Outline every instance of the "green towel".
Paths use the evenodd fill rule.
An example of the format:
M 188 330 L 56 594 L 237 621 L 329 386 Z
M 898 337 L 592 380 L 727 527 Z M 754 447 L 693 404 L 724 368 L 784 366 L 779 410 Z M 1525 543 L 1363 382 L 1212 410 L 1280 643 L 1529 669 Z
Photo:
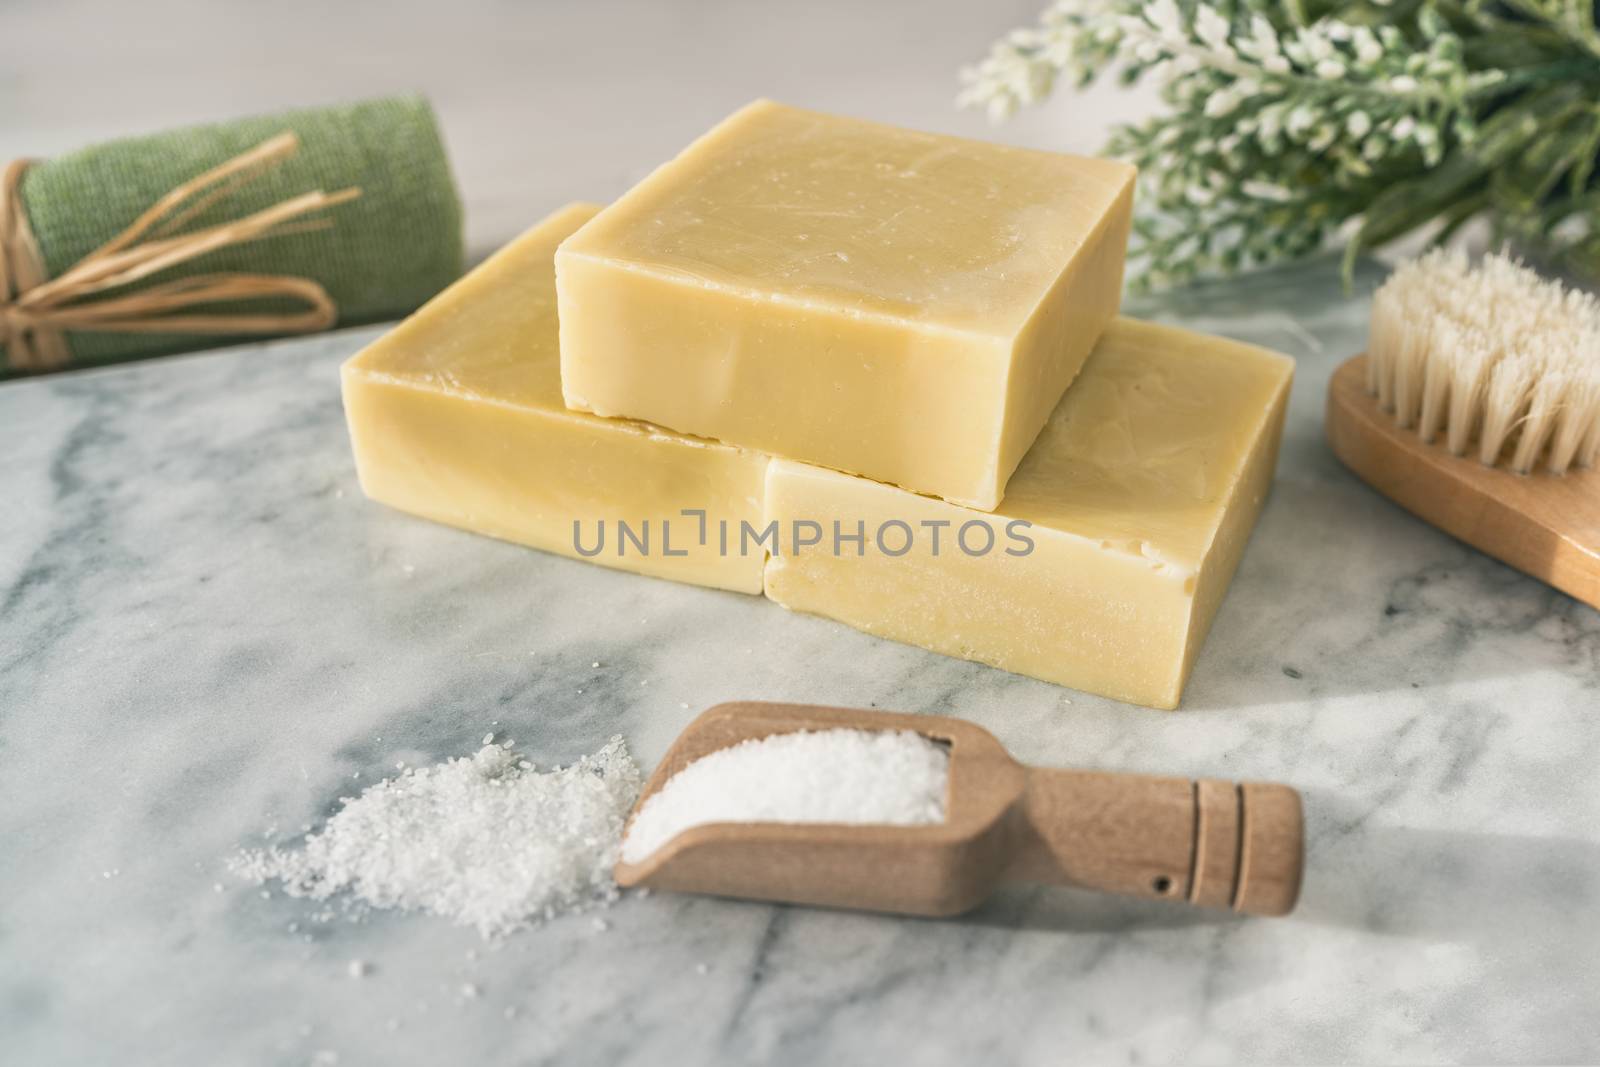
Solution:
M 461 274 L 464 254 L 461 206 L 432 110 L 424 98 L 407 96 L 296 111 L 107 142 L 33 165 L 22 180 L 21 198 L 50 276 L 55 277 L 129 225 L 156 200 L 176 186 L 288 129 L 301 140 L 299 152 L 184 226 L 186 230 L 238 218 L 303 192 L 360 186 L 360 198 L 323 212 L 334 223 L 330 229 L 266 239 L 216 251 L 153 277 L 158 282 L 201 273 L 232 271 L 303 276 L 321 283 L 338 306 L 341 326 L 397 318 L 417 307 Z M 75 366 L 102 364 L 225 344 L 240 338 L 75 331 L 67 334 Z M 292 304 L 261 301 L 244 310 L 300 310 Z

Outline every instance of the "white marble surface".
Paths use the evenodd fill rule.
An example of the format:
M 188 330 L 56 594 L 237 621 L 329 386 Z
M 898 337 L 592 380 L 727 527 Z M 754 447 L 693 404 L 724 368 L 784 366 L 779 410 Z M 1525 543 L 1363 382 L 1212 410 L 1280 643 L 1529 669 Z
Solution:
M 1320 408 L 1328 370 L 1361 340 L 1365 298 L 1343 299 L 1327 264 L 1186 294 L 1150 310 L 1164 318 L 1280 347 L 1301 359 L 1278 482 L 1178 714 L 1140 710 L 874 639 L 761 601 L 620 574 L 431 526 L 364 501 L 354 480 L 337 397 L 336 366 L 370 331 L 0 386 L 0 1060 L 17 1064 L 302 1063 L 336 1052 L 339 1063 L 1100 1062 L 1556 1062 L 1600 1059 L 1600 776 L 1600 616 L 1420 525 L 1343 473 L 1322 444 Z M 490 950 L 469 931 L 417 916 L 318 924 L 306 903 L 261 896 L 225 875 L 224 858 L 276 826 L 286 836 L 401 759 L 426 762 L 472 750 L 494 720 L 541 761 L 568 760 L 622 731 L 648 766 L 697 708 L 754 696 L 968 715 L 1030 762 L 1290 781 L 1307 793 L 1311 845 L 1303 906 L 1288 920 L 1248 920 L 1057 890 L 1012 891 L 966 919 L 924 922 L 658 895 L 621 902 L 598 933 L 586 917 L 557 921 Z M 352 958 L 372 963 L 368 978 L 347 977 Z

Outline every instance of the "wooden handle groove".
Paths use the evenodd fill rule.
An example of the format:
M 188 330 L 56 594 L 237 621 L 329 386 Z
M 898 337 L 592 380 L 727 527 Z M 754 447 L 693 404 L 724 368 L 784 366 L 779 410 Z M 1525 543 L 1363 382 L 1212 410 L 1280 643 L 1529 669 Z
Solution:
M 1210 779 L 1194 782 L 1196 827 L 1194 874 L 1186 897 L 1190 902 L 1205 907 L 1230 908 L 1235 906 L 1235 888 L 1239 881 L 1243 824 L 1240 817 L 1239 786 Z

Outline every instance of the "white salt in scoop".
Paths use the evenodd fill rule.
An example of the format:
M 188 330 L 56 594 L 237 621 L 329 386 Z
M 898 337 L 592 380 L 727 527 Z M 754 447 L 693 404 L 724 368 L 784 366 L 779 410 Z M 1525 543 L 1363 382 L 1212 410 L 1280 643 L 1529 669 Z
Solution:
M 675 774 L 644 803 L 630 825 L 621 850 L 624 861 L 635 864 L 690 827 L 723 822 L 772 822 L 914 826 L 943 822 L 950 764 L 945 747 L 914 732 L 835 729 L 782 734 L 745 741 L 702 757 Z
M 620 886 L 923 915 L 950 915 L 974 906 L 1005 881 L 1038 881 L 1262 914 L 1284 914 L 1295 903 L 1303 859 L 1303 825 L 1299 795 L 1285 786 L 1031 767 L 1018 763 L 989 732 L 961 719 L 842 708 L 747 702 L 709 708 L 682 732 L 647 783 L 614 876 Z

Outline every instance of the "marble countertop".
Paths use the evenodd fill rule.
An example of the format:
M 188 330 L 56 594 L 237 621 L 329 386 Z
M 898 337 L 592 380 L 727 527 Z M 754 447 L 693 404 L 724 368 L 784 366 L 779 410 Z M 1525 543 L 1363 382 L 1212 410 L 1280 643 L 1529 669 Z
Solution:
M 1277 347 L 1300 359 L 1275 490 L 1177 713 L 1146 711 L 893 644 L 751 598 L 630 576 L 436 527 L 368 503 L 357 488 L 342 423 L 335 368 L 374 333 L 357 331 L 0 387 L 0 1025 L 7 1061 L 21 1064 L 336 1063 L 991 1062 L 1556 1062 L 1600 1059 L 1600 615 L 1426 528 L 1345 474 L 1321 442 L 1321 404 L 1330 368 L 1361 345 L 1370 277 L 1348 298 L 1325 263 L 1143 304 L 1147 314 Z M 540 762 L 569 761 L 621 731 L 648 768 L 697 709 L 734 697 L 798 700 L 957 714 L 984 724 L 1027 762 L 1292 782 L 1308 798 L 1309 865 L 1301 909 L 1287 920 L 1252 920 L 1052 889 L 1010 891 L 967 918 L 929 922 L 659 895 L 621 901 L 598 931 L 587 916 L 558 920 L 494 946 L 438 920 L 397 914 L 319 923 L 306 902 L 262 895 L 224 872 L 233 850 L 320 819 L 360 775 L 470 752 L 494 721 Z

